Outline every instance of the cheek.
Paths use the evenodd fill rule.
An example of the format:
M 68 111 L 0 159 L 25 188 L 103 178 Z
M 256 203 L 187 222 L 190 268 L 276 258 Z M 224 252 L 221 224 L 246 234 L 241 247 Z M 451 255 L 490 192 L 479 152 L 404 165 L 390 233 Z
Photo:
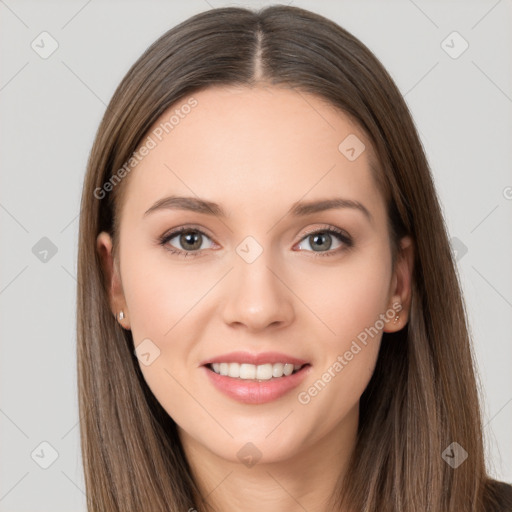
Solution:
M 215 270 L 210 269 L 206 271 L 201 270 L 195 267 L 193 272 L 181 262 L 177 264 L 172 262 L 163 249 L 159 248 L 147 251 L 138 251 L 128 248 L 126 257 L 122 265 L 124 295 L 129 307 L 131 328 L 135 344 L 143 338 L 153 336 L 164 344 L 166 339 L 170 338 L 183 319 L 193 312 L 194 308 L 200 306 L 201 299 L 217 280 Z
M 303 405 L 309 413 L 329 411 L 325 416 L 326 428 L 335 424 L 356 405 L 371 377 L 377 359 L 385 316 L 388 305 L 388 295 L 391 276 L 391 259 L 381 251 L 369 251 L 359 258 L 348 259 L 335 270 L 331 268 L 308 278 L 307 286 L 311 291 L 308 297 L 308 304 L 322 320 L 326 329 L 319 322 L 316 352 L 317 362 L 310 379 L 302 386 L 297 397 L 299 403 Z M 306 286 L 301 292 L 305 292 Z
M 388 304 L 391 273 L 390 257 L 376 251 L 368 251 L 359 255 L 350 256 L 335 266 L 317 268 L 303 272 L 293 285 L 299 297 L 303 298 L 310 311 L 306 315 L 313 320 L 312 312 L 324 324 L 325 328 L 316 330 L 327 344 L 324 348 L 328 351 L 330 346 L 340 349 L 348 342 L 366 328 L 374 325 L 380 314 L 384 313 Z M 320 328 L 321 323 L 317 322 Z
M 190 394 L 197 395 L 197 391 L 188 379 L 196 370 L 197 360 L 195 348 L 204 326 L 197 317 L 207 303 L 205 295 L 218 279 L 216 270 L 203 271 L 186 269 L 186 265 L 173 263 L 163 254 L 154 255 L 159 249 L 146 251 L 138 250 L 134 247 L 127 247 L 121 270 L 123 277 L 123 289 L 129 309 L 131 330 L 135 346 L 149 347 L 143 351 L 150 353 L 151 363 L 147 365 L 139 355 L 139 366 L 147 384 L 159 402 L 173 419 L 179 424 L 197 416 L 198 412 L 196 401 L 190 399 Z M 154 345 L 147 343 L 148 338 Z
M 183 411 L 190 402 L 190 397 L 179 384 L 185 385 L 190 392 L 194 388 L 188 383 L 189 375 L 197 371 L 198 354 L 207 320 L 215 314 L 215 305 L 208 294 L 225 273 L 227 269 L 219 266 L 197 265 L 191 266 L 185 261 L 172 260 L 163 248 L 138 249 L 137 244 L 126 244 L 125 256 L 121 261 L 121 270 L 123 278 L 123 290 L 128 306 L 130 318 L 130 326 L 135 348 L 139 346 L 149 347 L 151 355 L 156 354 L 153 362 L 147 366 L 139 356 L 139 365 L 147 383 L 162 405 L 167 404 L 166 409 L 170 412 L 176 410 Z

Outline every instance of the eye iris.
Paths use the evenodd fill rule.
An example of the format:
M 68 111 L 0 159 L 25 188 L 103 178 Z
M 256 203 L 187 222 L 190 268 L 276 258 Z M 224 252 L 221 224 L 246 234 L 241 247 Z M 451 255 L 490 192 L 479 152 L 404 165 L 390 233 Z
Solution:
M 318 248 L 321 250 L 327 250 L 331 248 L 332 242 L 330 235 L 326 233 L 317 233 L 310 236 L 310 243 L 312 248 Z
M 180 234 L 180 244 L 186 249 L 191 249 L 189 250 L 198 249 L 201 247 L 202 239 L 202 235 L 199 233 L 190 231 Z

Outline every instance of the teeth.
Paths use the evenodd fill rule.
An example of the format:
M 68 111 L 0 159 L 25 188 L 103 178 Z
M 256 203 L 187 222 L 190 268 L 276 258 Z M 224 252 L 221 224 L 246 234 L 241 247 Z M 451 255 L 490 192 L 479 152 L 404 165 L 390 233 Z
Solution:
M 283 369 L 284 368 L 284 364 L 280 363 L 275 363 L 277 364 L 272 365 L 272 376 L 275 377 L 280 377 L 284 374 Z
M 294 365 L 290 363 L 281 363 L 257 365 L 242 363 L 212 363 L 211 367 L 215 373 L 233 378 L 248 379 L 269 380 L 272 378 L 278 378 L 291 375 L 295 371 L 300 369 L 302 365 Z

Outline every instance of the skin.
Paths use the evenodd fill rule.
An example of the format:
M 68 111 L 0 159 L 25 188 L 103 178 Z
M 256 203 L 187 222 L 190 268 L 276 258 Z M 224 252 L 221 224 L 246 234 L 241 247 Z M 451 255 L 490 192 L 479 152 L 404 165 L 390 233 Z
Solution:
M 403 306 L 398 321 L 386 321 L 383 330 L 389 333 L 403 328 L 409 317 L 413 252 L 411 240 L 404 237 L 396 265 L 393 270 L 385 204 L 369 168 L 373 155 L 370 141 L 349 117 L 316 96 L 273 86 L 248 87 L 211 87 L 193 95 L 199 103 L 129 174 L 121 212 L 119 252 L 113 259 L 111 237 L 103 231 L 96 241 L 109 282 L 112 313 L 124 312 L 121 326 L 132 331 L 135 347 L 148 337 L 161 352 L 150 366 L 139 364 L 150 389 L 177 424 L 185 452 L 204 495 L 218 511 L 260 510 L 263 502 L 267 511 L 326 511 L 327 501 L 353 450 L 357 428 L 359 399 L 371 377 L 376 361 L 382 330 L 307 404 L 299 403 L 297 393 L 308 389 L 351 345 L 352 341 L 398 301 Z M 278 351 L 308 360 L 312 366 L 303 384 L 275 401 L 259 405 L 238 403 L 213 388 L 199 364 L 205 359 L 237 350 L 252 352 Z M 192 225 L 205 232 L 199 256 L 179 257 L 158 244 L 158 238 L 175 227 Z M 157 200 L 170 195 L 197 197 L 218 203 L 226 212 L 226 218 L 182 210 L 163 209 L 143 215 Z M 332 209 L 300 218 L 287 213 L 294 202 L 340 197 L 363 203 L 372 220 L 355 208 Z M 332 235 L 331 256 L 323 256 L 306 233 L 334 226 L 348 232 L 355 245 L 348 247 Z M 367 147 L 357 159 L 350 162 L 337 146 L 350 134 L 355 134 Z M 250 234 L 264 250 L 254 262 L 248 264 L 235 249 Z M 261 451 L 261 458 L 253 467 L 244 466 L 236 454 L 249 441 Z M 178 235 L 166 244 L 185 251 Z M 175 105 L 156 124 L 168 118 Z

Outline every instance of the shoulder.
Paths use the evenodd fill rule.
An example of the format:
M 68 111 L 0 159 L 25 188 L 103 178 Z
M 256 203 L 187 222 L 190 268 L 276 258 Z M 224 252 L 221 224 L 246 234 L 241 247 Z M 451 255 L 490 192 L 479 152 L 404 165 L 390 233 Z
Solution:
M 512 512 L 512 485 L 508 483 L 495 480 L 489 480 L 486 485 L 486 505 L 485 512 Z

